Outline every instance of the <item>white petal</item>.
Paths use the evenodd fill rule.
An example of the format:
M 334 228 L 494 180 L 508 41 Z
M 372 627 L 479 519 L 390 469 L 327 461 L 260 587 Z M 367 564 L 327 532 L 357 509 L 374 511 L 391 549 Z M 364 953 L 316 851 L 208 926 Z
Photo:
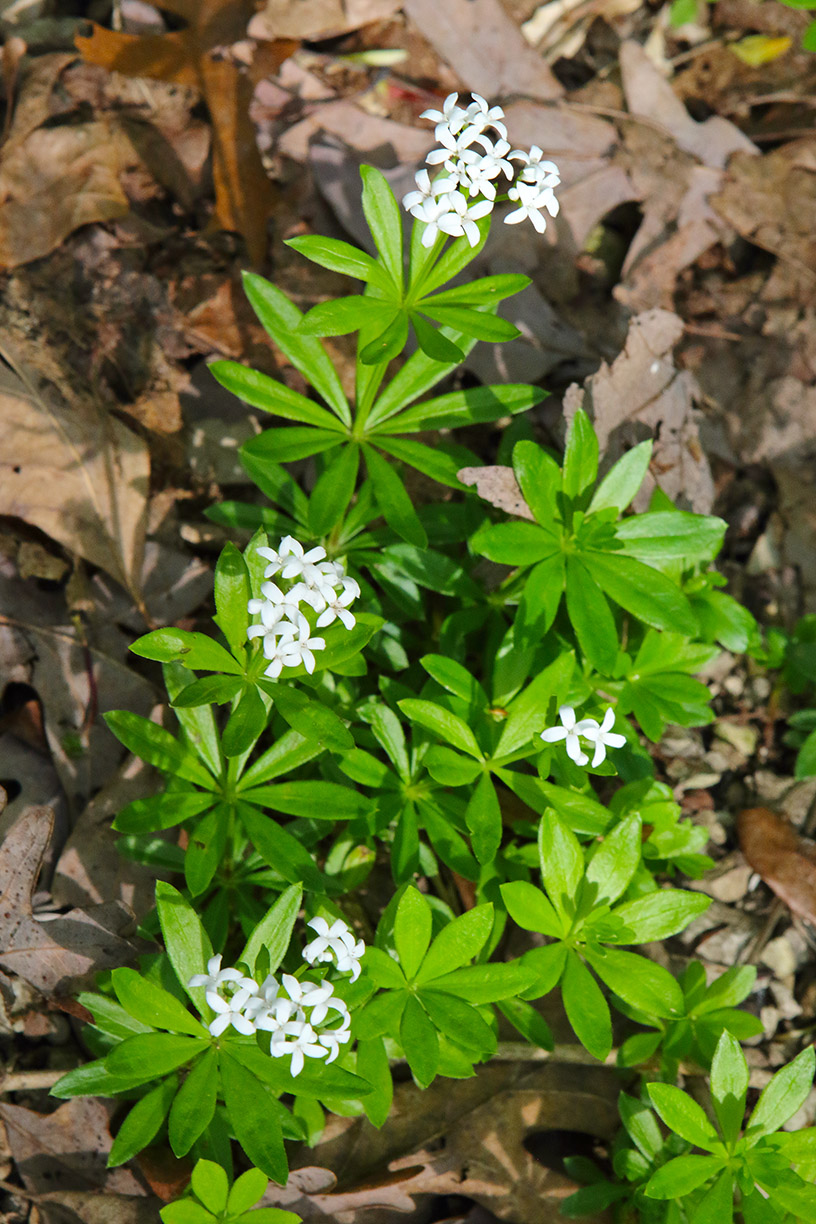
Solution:
M 540 733 L 540 738 L 546 742 L 553 743 L 566 739 L 569 733 L 565 727 L 547 729 Z
M 209 1031 L 212 1036 L 218 1037 L 230 1026 L 231 1018 L 229 1010 L 217 1016 L 209 1025 Z

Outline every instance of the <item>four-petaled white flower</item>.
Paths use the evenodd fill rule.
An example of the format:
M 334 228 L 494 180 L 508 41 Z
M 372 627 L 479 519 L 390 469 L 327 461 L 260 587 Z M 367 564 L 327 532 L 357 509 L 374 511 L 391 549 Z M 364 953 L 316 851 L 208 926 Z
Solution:
M 187 984 L 189 988 L 205 987 L 207 991 L 217 991 L 228 983 L 236 984 L 244 981 L 244 975 L 238 970 L 234 968 L 221 969 L 222 955 L 217 953 L 207 961 L 207 973 L 193 975 Z
M 324 1058 L 327 1053 L 326 1048 L 318 1042 L 318 1036 L 311 1024 L 307 1021 L 291 1020 L 285 1023 L 273 1034 L 270 1044 L 270 1053 L 272 1057 L 282 1057 L 291 1054 L 290 1073 L 294 1078 L 301 1073 L 306 1056 L 316 1058 Z
M 479 232 L 475 222 L 491 212 L 497 197 L 497 179 L 504 174 L 509 180 L 518 175 L 507 197 L 518 202 L 519 207 L 504 217 L 505 223 L 516 224 L 528 218 L 541 234 L 546 228 L 543 208 L 554 217 L 559 209 L 553 190 L 561 182 L 556 164 L 545 159 L 541 148 L 534 146 L 529 150 L 510 150 L 502 107 L 490 105 L 481 95 L 473 94 L 470 102 L 463 107 L 454 92 L 446 98 L 441 110 L 431 109 L 421 115 L 435 123 L 435 138 L 439 145 L 426 156 L 426 167 L 444 166 L 444 175 L 432 181 L 426 168 L 416 174 L 417 188 L 402 199 L 404 207 L 427 227 L 422 236 L 423 245 L 430 248 L 442 233 L 453 237 L 466 236 L 471 246 L 479 242 Z M 477 196 L 477 202 L 468 208 L 462 203 Z M 512 160 L 522 163 L 517 171 Z
M 356 941 L 353 934 L 345 922 L 339 919 L 330 926 L 325 918 L 317 917 L 310 920 L 307 925 L 317 932 L 317 938 L 307 945 L 303 952 L 303 958 L 310 964 L 335 961 L 339 972 L 350 972 L 352 981 L 356 981 L 361 971 L 360 960 L 365 951 L 364 941 Z
M 325 638 L 310 636 L 311 630 L 304 616 L 302 622 L 296 627 L 288 625 L 282 636 L 275 640 L 271 652 L 267 652 L 266 647 L 267 638 L 264 639 L 264 653 L 271 661 L 263 674 L 272 678 L 279 677 L 283 667 L 295 667 L 302 664 L 310 675 L 314 672 L 316 664 L 314 652 L 325 649 Z
M 508 191 L 508 198 L 518 202 L 519 207 L 504 218 L 506 224 L 517 224 L 528 218 L 540 234 L 546 231 L 546 221 L 541 210 L 545 208 L 554 218 L 559 210 L 559 204 L 551 189 L 541 187 L 536 183 L 529 183 L 519 180 Z
M 360 594 L 360 588 L 355 579 L 349 577 L 342 580 L 342 587 L 339 593 L 333 593 L 331 598 L 327 600 L 325 608 L 321 613 L 316 622 L 316 628 L 320 629 L 328 626 L 338 618 L 348 631 L 355 627 L 356 620 L 353 614 L 348 610 L 349 606 Z
M 326 1061 L 327 1065 L 336 1059 L 340 1051 L 340 1045 L 349 1041 L 351 1036 L 350 1029 L 350 1015 L 348 1011 L 344 1016 L 341 1025 L 336 1028 L 324 1030 L 318 1037 L 319 1042 L 329 1051 L 329 1056 Z
M 558 711 L 562 726 L 546 729 L 539 734 L 546 743 L 555 743 L 564 740 L 568 756 L 578 765 L 583 766 L 589 764 L 589 757 L 583 750 L 580 743 L 580 736 L 594 744 L 593 769 L 605 760 L 607 747 L 620 748 L 627 742 L 625 736 L 612 730 L 615 722 L 615 714 L 611 707 L 606 710 L 601 724 L 591 717 L 576 722 L 575 710 L 571 707 L 564 705 Z
M 247 1005 L 258 989 L 254 981 L 240 987 L 228 1000 L 214 991 L 207 991 L 206 1000 L 211 1009 L 218 1014 L 208 1027 L 212 1036 L 219 1036 L 230 1026 L 243 1035 L 252 1035 L 256 1030 L 255 1022 L 246 1012 Z
M 603 720 L 600 725 L 594 720 L 585 720 L 594 724 L 585 728 L 582 733 L 595 747 L 594 755 L 591 764 L 594 769 L 605 760 L 607 747 L 616 748 L 624 747 L 627 738 L 622 734 L 614 732 L 615 716 L 614 710 L 610 707 L 606 710 Z

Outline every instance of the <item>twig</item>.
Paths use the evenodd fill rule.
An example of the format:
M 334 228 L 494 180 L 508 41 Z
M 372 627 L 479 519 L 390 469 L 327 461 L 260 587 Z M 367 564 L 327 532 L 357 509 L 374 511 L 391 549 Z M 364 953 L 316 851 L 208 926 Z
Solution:
M 49 1089 L 65 1075 L 65 1070 L 42 1070 L 38 1071 L 29 1071 L 11 1072 L 0 1077 L 0 1094 L 23 1091 L 35 1091 Z

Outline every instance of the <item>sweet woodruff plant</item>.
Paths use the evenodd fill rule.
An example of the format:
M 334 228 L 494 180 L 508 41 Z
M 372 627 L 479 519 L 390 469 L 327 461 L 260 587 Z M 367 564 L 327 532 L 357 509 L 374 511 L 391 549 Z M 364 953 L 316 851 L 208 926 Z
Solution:
M 537 443 L 527 411 L 545 396 L 536 385 L 451 386 L 450 375 L 478 340 L 501 341 L 519 334 L 496 307 L 529 283 L 524 275 L 462 276 L 484 245 L 493 213 L 507 200 L 503 221 L 544 227 L 557 213 L 558 170 L 539 149 L 511 149 L 501 108 L 451 95 L 432 119 L 437 143 L 403 204 L 414 220 L 406 256 L 401 209 L 381 172 L 364 165 L 362 203 L 376 254 L 318 235 L 290 240 L 302 256 L 363 283 L 363 291 L 317 305 L 304 316 L 274 284 L 248 274 L 246 293 L 275 345 L 311 385 L 309 397 L 237 362 L 214 362 L 215 378 L 274 422 L 241 450 L 260 499 L 214 505 L 209 516 L 249 543 L 225 545 L 214 570 L 215 631 L 155 630 L 133 644 L 135 654 L 162 663 L 175 730 L 122 710 L 107 717 L 115 736 L 165 778 L 161 791 L 127 805 L 115 819 L 122 853 L 178 881 L 156 883 L 156 908 L 142 926 L 156 949 L 79 997 L 94 1019 L 85 1034 L 92 1059 L 60 1080 L 56 1096 L 103 1095 L 124 1103 L 109 1163 L 120 1164 L 156 1142 L 194 1161 L 190 1189 L 160 1212 L 166 1224 L 247 1219 L 285 1224 L 296 1216 L 258 1203 L 268 1184 L 287 1182 L 287 1143 L 317 1141 L 327 1109 L 381 1126 L 390 1112 L 393 1068 L 405 1062 L 418 1086 L 472 1075 L 508 1036 L 551 1051 L 552 1037 L 536 1001 L 556 989 L 586 1056 L 629 1067 L 620 1101 L 622 1127 L 604 1170 L 583 1159 L 571 1166 L 582 1187 L 563 1207 L 574 1215 L 612 1206 L 621 1220 L 764 1224 L 816 1220 L 815 1132 L 784 1130 L 812 1090 L 813 1046 L 777 1072 L 748 1111 L 748 1070 L 739 1043 L 762 1033 L 757 1016 L 741 1008 L 755 977 L 747 966 L 712 980 L 692 961 L 679 979 L 637 948 L 680 933 L 709 903 L 680 882 L 706 872 L 705 832 L 684 818 L 647 751 L 668 725 L 699 726 L 711 722 L 710 692 L 698 675 L 720 652 L 754 649 L 759 631 L 713 567 L 726 523 L 677 509 L 657 487 L 644 513 L 630 510 L 649 467 L 651 443 L 638 444 L 599 478 L 598 442 L 587 414 L 575 413 L 561 455 Z M 459 482 L 459 469 L 477 464 L 467 426 L 503 420 L 498 460 L 511 466 L 530 514 L 524 520 L 499 512 Z M 350 400 L 319 336 L 357 333 L 356 386 Z M 308 494 L 286 465 L 309 457 L 313 474 Z M 680 1085 L 706 1072 L 711 1093 L 688 1095 Z M 418 505 L 405 487 L 415 468 L 424 480 Z

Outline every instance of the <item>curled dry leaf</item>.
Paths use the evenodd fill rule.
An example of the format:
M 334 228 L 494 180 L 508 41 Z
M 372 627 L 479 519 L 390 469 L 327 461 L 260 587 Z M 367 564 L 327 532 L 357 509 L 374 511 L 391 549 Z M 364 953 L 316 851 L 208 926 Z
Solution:
M 749 864 L 780 899 L 786 903 L 794 914 L 816 925 L 816 844 L 801 837 L 789 823 L 769 808 L 759 807 L 742 811 L 738 818 L 738 832 L 741 849 Z
M 40 919 L 33 915 L 31 896 L 53 827 L 54 817 L 51 808 L 39 807 L 25 810 L 8 832 L 0 848 L 0 966 L 23 978 L 45 994 L 68 991 L 96 970 L 114 967 L 133 960 L 139 950 L 120 933 L 132 923 L 132 914 L 121 903 L 106 903 L 86 910 L 74 909 L 65 914 L 51 914 Z
M 480 498 L 511 515 L 534 521 L 534 516 L 524 498 L 516 479 L 512 468 L 500 465 L 462 468 L 457 473 L 458 479 L 465 485 L 475 487 Z
M 4 340 L 0 352 L 12 368 L 0 368 L 0 514 L 23 519 L 85 559 L 107 571 L 134 595 L 138 593 L 142 568 L 149 485 L 149 456 L 146 444 L 101 407 L 85 399 L 70 403 L 56 393 L 54 386 L 67 386 L 56 369 L 47 389 L 39 371 L 26 368 Z

